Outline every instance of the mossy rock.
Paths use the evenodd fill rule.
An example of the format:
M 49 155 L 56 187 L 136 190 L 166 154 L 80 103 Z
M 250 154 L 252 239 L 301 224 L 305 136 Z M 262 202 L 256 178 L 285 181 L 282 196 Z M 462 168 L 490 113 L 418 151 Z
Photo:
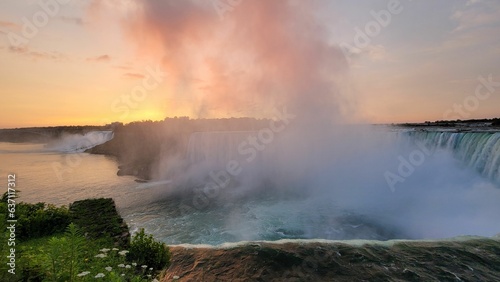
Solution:
M 119 214 L 118 214 L 114 200 L 110 198 L 100 198 L 98 199 L 89 199 L 78 201 L 76 201 L 69 206 L 70 215 L 72 222 L 79 226 L 86 235 L 93 238 L 104 238 L 109 237 L 113 239 L 115 245 L 125 248 L 129 247 L 130 235 L 127 225 Z

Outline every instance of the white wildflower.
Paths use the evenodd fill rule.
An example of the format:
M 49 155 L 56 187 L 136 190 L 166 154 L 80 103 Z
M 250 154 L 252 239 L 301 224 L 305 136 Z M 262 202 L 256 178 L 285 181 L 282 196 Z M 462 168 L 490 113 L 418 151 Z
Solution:
M 119 264 L 118 267 L 123 268 L 126 266 L 123 264 Z
M 107 254 L 99 254 L 94 257 L 100 258 L 104 258 L 107 257 Z
M 104 248 L 99 251 L 105 253 L 110 251 L 110 249 L 108 248 Z
M 126 275 L 122 273 L 121 276 L 124 277 Z
M 116 248 L 112 248 L 113 251 L 118 251 L 120 249 Z
M 91 272 L 87 271 L 83 271 L 85 272 L 82 272 L 76 275 L 79 277 L 82 277 L 87 275 Z
M 142 265 L 141 268 L 146 269 L 147 267 L 147 265 Z
M 106 276 L 102 273 L 98 273 L 95 277 L 96 278 L 101 278 Z
M 124 256 L 130 251 L 124 250 L 123 250 L 118 253 L 118 254 L 122 256 Z
M 131 264 L 135 267 L 137 266 L 137 263 L 136 264 L 135 262 Z
M 109 273 L 110 272 L 112 271 L 112 267 L 108 266 L 109 267 L 105 267 L 105 271 L 106 269 Z
M 130 265 L 126 265 L 125 268 L 130 269 L 132 267 Z
M 151 271 L 154 269 L 152 267 L 148 269 Z

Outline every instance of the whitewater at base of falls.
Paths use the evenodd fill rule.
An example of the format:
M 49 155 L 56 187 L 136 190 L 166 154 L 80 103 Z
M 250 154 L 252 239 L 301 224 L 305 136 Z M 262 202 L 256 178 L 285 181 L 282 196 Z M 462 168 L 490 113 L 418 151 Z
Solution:
M 247 155 L 242 155 L 238 150 L 254 132 L 198 132 L 191 135 L 186 158 L 189 165 L 181 171 L 184 182 L 175 179 L 163 186 L 151 187 L 149 191 L 161 194 L 144 212 L 131 215 L 134 220 L 133 228 L 142 227 L 169 244 L 189 243 L 214 245 L 245 240 L 318 239 L 340 240 L 353 239 L 386 240 L 398 238 L 405 239 L 444 238 L 465 235 L 492 236 L 500 232 L 497 216 L 500 212 L 500 188 L 486 174 L 466 165 L 452 150 L 466 150 L 474 146 L 471 140 L 476 140 L 481 148 L 485 146 L 491 149 L 464 154 L 475 160 L 473 164 L 481 163 L 479 155 L 489 156 L 496 148 L 497 135 L 492 134 L 473 138 L 450 132 L 450 136 L 445 143 L 445 135 L 429 138 L 449 145 L 426 155 L 424 160 L 392 190 L 383 175 L 389 170 L 397 173 L 401 158 L 407 158 L 420 147 L 415 145 L 419 132 L 399 132 L 396 139 L 393 131 L 355 130 L 339 131 L 326 142 L 315 140 L 316 147 L 309 149 L 306 143 L 299 141 L 309 137 L 298 134 L 300 139 L 278 136 L 262 150 L 256 150 L 256 157 L 246 164 Z M 210 173 L 224 171 L 225 162 L 238 160 L 242 169 L 240 174 L 229 177 L 229 184 L 217 190 L 206 190 L 216 183 Z M 193 205 L 194 198 L 202 194 L 210 205 L 202 208 Z M 489 170 L 498 166 L 496 157 L 482 161 Z M 188 195 L 172 197 L 174 189 L 186 190 Z

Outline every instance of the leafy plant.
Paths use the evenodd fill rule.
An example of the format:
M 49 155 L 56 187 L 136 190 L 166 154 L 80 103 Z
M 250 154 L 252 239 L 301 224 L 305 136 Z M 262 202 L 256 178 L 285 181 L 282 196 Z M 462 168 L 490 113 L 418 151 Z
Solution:
M 50 262 L 50 271 L 53 281 L 75 281 L 77 273 L 85 242 L 85 238 L 81 234 L 81 232 L 75 224 L 71 223 L 67 228 L 63 238 L 52 237 L 47 244 L 49 245 L 48 258 Z
M 171 256 L 170 250 L 166 244 L 155 240 L 152 235 L 147 235 L 142 227 L 139 232 L 133 237 L 130 247 L 129 252 L 127 255 L 127 259 L 131 261 L 135 261 L 140 264 L 155 268 L 156 269 L 162 269 L 169 265 Z

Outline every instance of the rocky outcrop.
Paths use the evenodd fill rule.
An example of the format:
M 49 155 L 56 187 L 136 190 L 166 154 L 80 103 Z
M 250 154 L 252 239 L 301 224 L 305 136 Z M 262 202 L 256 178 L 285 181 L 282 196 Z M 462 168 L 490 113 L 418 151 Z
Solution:
M 358 245 L 353 245 L 341 243 L 295 242 L 279 244 L 267 242 L 250 243 L 228 248 L 197 248 L 171 247 L 172 257 L 171 264 L 161 281 L 341 281 L 500 281 L 500 241 L 496 239 L 471 239 L 462 241 L 443 241 L 437 242 L 411 241 Z
M 114 200 L 110 198 L 100 198 L 98 199 L 89 199 L 76 201 L 69 206 L 69 210 L 71 219 L 86 235 L 93 238 L 110 237 L 112 238 L 116 246 L 120 246 L 124 248 L 128 247 L 130 240 L 130 235 L 128 226 L 118 212 Z

